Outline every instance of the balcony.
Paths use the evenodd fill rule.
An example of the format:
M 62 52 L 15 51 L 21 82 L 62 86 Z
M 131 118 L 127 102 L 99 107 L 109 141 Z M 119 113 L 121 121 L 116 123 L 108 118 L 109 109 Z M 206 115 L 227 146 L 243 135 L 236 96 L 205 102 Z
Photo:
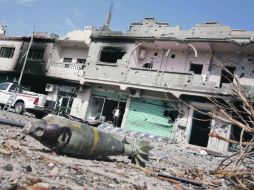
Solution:
M 46 76 L 56 78 L 69 80 L 76 81 L 80 81 L 81 76 L 84 65 L 85 64 L 69 63 L 50 63 L 48 70 L 46 73 Z

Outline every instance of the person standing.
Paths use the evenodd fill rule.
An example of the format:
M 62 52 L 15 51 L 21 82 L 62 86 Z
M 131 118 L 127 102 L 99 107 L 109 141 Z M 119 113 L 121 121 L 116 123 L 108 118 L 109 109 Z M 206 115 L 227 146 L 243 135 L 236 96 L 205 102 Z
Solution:
M 120 115 L 121 114 L 119 106 L 118 106 L 113 110 L 112 115 L 113 113 L 113 126 L 118 127 L 118 123 Z

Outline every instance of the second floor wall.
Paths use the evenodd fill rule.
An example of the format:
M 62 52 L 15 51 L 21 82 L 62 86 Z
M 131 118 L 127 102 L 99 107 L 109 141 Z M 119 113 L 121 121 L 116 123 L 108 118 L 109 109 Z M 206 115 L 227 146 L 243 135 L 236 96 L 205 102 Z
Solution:
M 231 43 L 200 42 L 186 43 L 180 43 L 176 41 L 171 41 L 163 42 L 159 41 L 151 42 L 128 42 L 124 41 L 120 42 L 111 42 L 100 40 L 91 42 L 87 61 L 84 69 L 84 73 L 83 77 L 85 82 L 106 83 L 110 83 L 121 86 L 124 88 L 132 87 L 143 88 L 156 88 L 162 90 L 170 89 L 180 91 L 192 91 L 196 93 L 224 93 L 233 79 L 227 77 L 226 73 L 216 63 L 216 59 L 234 74 L 238 76 L 243 85 L 248 85 L 253 86 L 254 76 L 254 66 L 253 57 L 254 53 L 253 44 L 244 47 Z
M 22 40 L 13 40 L 8 39 L 4 40 L 0 40 L 0 70 L 1 72 L 5 72 L 14 71 L 20 54 L 20 50 L 22 46 L 23 42 Z

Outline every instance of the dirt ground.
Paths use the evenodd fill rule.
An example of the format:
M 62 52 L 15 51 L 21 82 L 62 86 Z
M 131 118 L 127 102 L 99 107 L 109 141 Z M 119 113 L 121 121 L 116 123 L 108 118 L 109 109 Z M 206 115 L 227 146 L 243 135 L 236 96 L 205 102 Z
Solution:
M 218 156 L 206 155 L 203 151 L 180 147 L 162 140 L 160 141 L 150 140 L 154 148 L 151 152 L 150 160 L 145 169 L 134 166 L 127 157 L 121 156 L 114 156 L 110 157 L 106 160 L 88 160 L 72 158 L 65 156 L 58 155 L 46 148 L 34 139 L 21 133 L 23 129 L 0 124 L 0 189 L 38 190 L 57 189 L 72 189 L 76 190 L 105 189 L 136 189 L 140 190 L 147 189 L 174 189 L 178 190 L 187 189 L 229 189 L 228 184 L 223 180 L 210 175 L 209 171 L 214 170 L 223 158 L 223 156 Z M 31 117 L 19 115 L 10 112 L 0 111 L 0 118 L 9 119 L 24 122 L 36 119 Z M 142 137 L 136 137 L 130 133 L 118 135 L 116 131 L 111 133 L 119 138 L 126 136 L 128 141 L 132 142 L 136 139 Z M 168 175 L 179 177 L 197 182 L 203 186 L 189 184 L 185 181 L 173 180 L 167 177 Z

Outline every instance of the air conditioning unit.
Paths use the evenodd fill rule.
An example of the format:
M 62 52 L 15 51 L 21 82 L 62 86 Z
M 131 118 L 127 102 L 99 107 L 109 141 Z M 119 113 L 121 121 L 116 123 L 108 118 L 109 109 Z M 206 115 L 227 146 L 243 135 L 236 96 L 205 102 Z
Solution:
M 55 85 L 51 84 L 47 84 L 45 90 L 47 92 L 53 92 L 55 89 Z
M 138 98 L 141 96 L 141 90 L 139 89 L 130 89 L 129 92 L 129 96 L 133 97 Z

